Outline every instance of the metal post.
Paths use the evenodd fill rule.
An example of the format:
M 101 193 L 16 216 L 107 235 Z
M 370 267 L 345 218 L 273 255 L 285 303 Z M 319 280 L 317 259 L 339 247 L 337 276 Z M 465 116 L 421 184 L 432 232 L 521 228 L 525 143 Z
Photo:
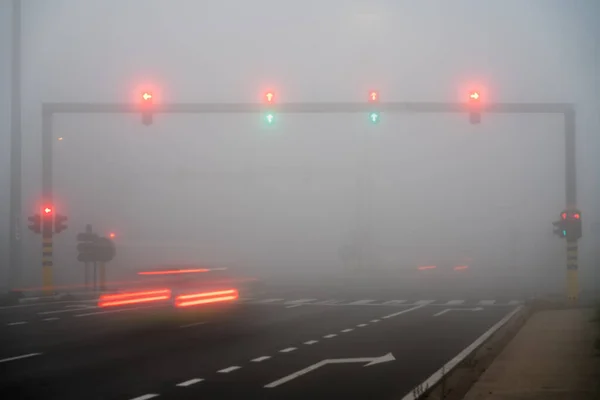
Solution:
M 52 269 L 53 265 L 53 238 L 51 233 L 44 232 L 42 238 L 42 269 L 43 291 L 47 294 L 52 291 L 53 283 Z
M 565 111 L 564 115 L 565 133 L 565 175 L 566 201 L 567 209 L 577 209 L 577 189 L 576 166 L 576 133 L 575 112 L 572 108 Z M 579 297 L 578 264 L 578 244 L 577 240 L 566 240 L 567 252 L 567 258 L 566 262 L 567 270 L 567 299 L 571 302 L 577 302 Z
M 52 114 L 43 108 L 42 117 L 42 199 L 46 205 L 52 206 L 53 202 L 52 179 L 52 162 L 53 158 L 52 127 Z M 43 236 L 44 246 L 48 243 L 50 244 L 50 252 L 43 251 L 43 278 L 44 286 L 51 286 L 53 281 L 53 268 L 52 239 L 53 234 L 52 229 Z
M 100 262 L 102 263 L 99 263 L 99 279 L 100 283 L 99 285 L 100 291 L 105 291 L 106 289 L 105 284 L 106 286 L 106 265 L 104 262 Z
M 578 245 L 577 240 L 568 241 L 567 242 L 567 297 L 569 301 L 574 302 L 578 301 L 579 293 L 578 270 Z
M 11 142 L 10 165 L 10 211 L 9 234 L 9 268 L 8 275 L 9 285 L 11 289 L 18 287 L 22 272 L 21 212 L 22 208 L 21 199 L 22 190 L 21 179 L 22 138 L 21 125 L 21 0 L 12 0 L 12 40 L 11 73 L 12 77 L 11 84 Z

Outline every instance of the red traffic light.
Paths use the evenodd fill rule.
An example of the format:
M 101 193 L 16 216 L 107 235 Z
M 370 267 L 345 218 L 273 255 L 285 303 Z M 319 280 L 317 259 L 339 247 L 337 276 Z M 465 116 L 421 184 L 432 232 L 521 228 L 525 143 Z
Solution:
M 144 102 L 148 102 L 152 101 L 153 97 L 151 92 L 144 92 L 141 96 Z
M 566 220 L 567 218 L 567 212 L 562 212 L 561 214 L 561 218 L 562 220 Z
M 48 215 L 52 213 L 52 208 L 50 207 L 45 207 L 43 210 L 44 214 Z
M 274 92 L 270 91 L 267 91 L 264 95 L 265 101 L 270 104 L 274 102 L 275 95 Z
M 378 102 L 379 100 L 379 93 L 376 91 L 370 91 L 369 94 L 369 102 Z
M 113 232 L 111 232 L 110 234 L 109 232 L 109 237 L 110 239 L 114 239 L 116 236 L 117 235 Z
M 579 220 L 580 218 L 580 214 L 578 213 L 574 213 L 573 216 L 573 218 Z
M 469 100 L 473 102 L 477 102 L 480 101 L 480 97 L 481 97 L 479 92 L 477 91 L 473 91 L 469 93 Z

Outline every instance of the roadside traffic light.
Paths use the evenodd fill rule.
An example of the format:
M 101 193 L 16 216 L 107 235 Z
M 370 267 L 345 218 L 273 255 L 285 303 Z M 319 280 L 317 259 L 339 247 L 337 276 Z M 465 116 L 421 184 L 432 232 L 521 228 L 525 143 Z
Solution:
M 142 93 L 141 97 L 141 101 L 142 123 L 145 125 L 151 125 L 153 121 L 153 96 L 151 92 L 147 91 Z
M 67 229 L 66 221 L 68 220 L 67 216 L 64 216 L 57 213 L 55 217 L 54 226 L 54 231 L 55 233 L 59 233 Z
M 567 235 L 567 233 L 565 225 L 565 221 L 561 219 L 561 220 L 553 222 L 554 229 L 553 233 L 558 236 L 564 239 Z
M 581 212 L 578 210 L 564 210 L 560 215 L 560 221 L 553 222 L 554 228 L 554 234 L 562 238 L 566 238 L 568 240 L 576 240 L 582 237 L 582 229 Z
M 369 96 L 368 101 L 371 105 L 371 110 L 369 114 L 369 121 L 374 124 L 376 124 L 380 122 L 380 114 L 377 106 L 375 105 L 379 103 L 379 93 L 373 90 L 369 92 Z
M 28 226 L 28 228 L 37 234 L 41 233 L 41 215 L 39 214 L 35 214 L 32 216 L 28 217 L 28 219 L 30 223 Z
M 272 108 L 273 108 L 275 100 L 275 93 L 272 91 L 267 91 L 264 95 L 265 112 L 264 117 L 265 121 L 268 125 L 272 125 L 274 123 L 275 119 L 275 115 Z
M 468 100 L 469 114 L 469 120 L 471 124 L 477 124 L 481 123 L 481 94 L 477 91 L 470 91 Z
M 51 206 L 47 206 L 42 209 L 42 211 L 43 211 L 41 216 L 42 232 L 43 236 L 51 236 L 53 232 L 53 210 Z

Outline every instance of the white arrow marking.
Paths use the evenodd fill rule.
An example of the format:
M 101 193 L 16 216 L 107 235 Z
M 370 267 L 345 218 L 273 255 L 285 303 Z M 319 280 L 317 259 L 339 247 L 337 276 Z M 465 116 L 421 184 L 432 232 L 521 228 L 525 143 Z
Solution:
M 453 311 L 480 311 L 484 309 L 481 307 L 477 307 L 475 308 L 451 308 L 443 310 L 433 315 L 435 317 L 440 316 L 448 312 Z
M 392 353 L 386 353 L 388 354 L 378 357 L 353 358 L 335 359 L 329 359 L 323 360 L 306 368 L 291 374 L 280 379 L 272 382 L 264 386 L 266 388 L 273 388 L 283 384 L 328 364 L 357 363 L 366 363 L 365 367 L 396 360 Z

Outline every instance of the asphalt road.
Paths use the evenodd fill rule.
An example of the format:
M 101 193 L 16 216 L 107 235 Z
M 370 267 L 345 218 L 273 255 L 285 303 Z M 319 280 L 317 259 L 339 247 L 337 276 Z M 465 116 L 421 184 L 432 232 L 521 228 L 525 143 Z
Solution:
M 265 288 L 254 297 L 246 299 L 237 309 L 218 309 L 194 313 L 174 314 L 164 307 L 128 307 L 113 310 L 97 309 L 91 302 L 65 302 L 0 308 L 0 397 L 26 399 L 132 399 L 143 400 L 152 398 L 269 399 L 321 398 L 376 399 L 402 398 L 516 308 L 523 299 L 465 296 L 439 298 L 426 291 L 424 296 L 401 296 L 391 289 L 382 288 L 312 287 L 273 286 Z

